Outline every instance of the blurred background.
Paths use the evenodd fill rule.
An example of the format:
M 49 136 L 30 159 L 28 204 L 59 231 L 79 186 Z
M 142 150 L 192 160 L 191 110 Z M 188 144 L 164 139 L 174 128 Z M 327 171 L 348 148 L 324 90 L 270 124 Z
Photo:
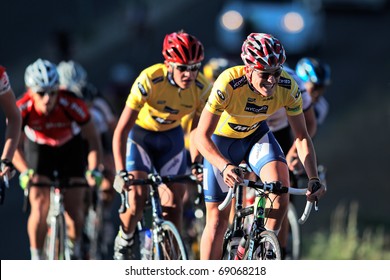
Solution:
M 97 86 L 110 101 L 118 114 L 122 111 L 126 97 L 134 79 L 144 67 L 163 61 L 161 52 L 163 39 L 166 34 L 182 29 L 194 35 L 204 43 L 206 55 L 205 61 L 216 56 L 228 57 L 239 62 L 240 47 L 245 35 L 252 31 L 272 33 L 282 41 L 287 51 L 287 63 L 294 67 L 297 60 L 303 56 L 312 56 L 320 58 L 330 64 L 332 71 L 332 84 L 326 92 L 326 97 L 331 106 L 327 122 L 320 128 L 314 140 L 319 160 L 327 169 L 328 194 L 320 203 L 320 211 L 313 214 L 303 228 L 307 258 L 343 258 L 337 255 L 323 255 L 334 231 L 345 232 L 345 238 L 354 238 L 359 242 L 381 238 L 380 248 L 390 249 L 390 204 L 388 200 L 390 194 L 389 171 L 390 147 L 390 39 L 386 31 L 390 23 L 389 0 L 324 0 L 278 1 L 166 0 L 162 3 L 151 0 L 85 0 L 29 1 L 15 0 L 2 4 L 2 29 L 0 43 L 0 63 L 6 67 L 16 96 L 20 96 L 24 91 L 24 69 L 39 57 L 57 63 L 63 60 L 72 59 L 82 64 L 88 72 L 88 79 Z M 26 228 L 27 214 L 22 212 L 23 194 L 15 177 L 0 210 L 0 259 L 29 259 L 29 252 Z M 380 253 L 372 255 L 348 255 L 344 258 L 384 258 L 388 256 Z M 0 112 L 1 145 L 3 145 L 4 117 Z M 346 244 L 344 240 L 336 250 L 343 251 Z M 317 245 L 319 254 L 308 254 Z M 117 221 L 116 209 L 113 209 L 113 219 Z

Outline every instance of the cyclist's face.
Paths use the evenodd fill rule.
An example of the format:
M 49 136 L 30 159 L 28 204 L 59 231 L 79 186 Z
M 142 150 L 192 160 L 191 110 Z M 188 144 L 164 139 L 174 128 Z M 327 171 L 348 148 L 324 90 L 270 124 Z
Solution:
M 188 65 L 182 64 L 173 63 L 169 63 L 168 70 L 168 71 L 172 71 L 174 81 L 180 88 L 185 89 L 189 88 L 195 80 L 199 72 L 199 70 L 201 65 L 200 63 Z
M 33 93 L 34 104 L 37 110 L 44 114 L 47 114 L 51 112 L 54 108 L 55 107 L 58 93 L 58 91 L 45 91 L 39 92 L 39 91 Z
M 273 95 L 280 77 L 282 70 L 281 68 L 275 71 L 269 72 L 268 72 L 256 70 L 252 70 L 250 74 L 250 79 L 253 86 L 261 95 L 267 97 Z

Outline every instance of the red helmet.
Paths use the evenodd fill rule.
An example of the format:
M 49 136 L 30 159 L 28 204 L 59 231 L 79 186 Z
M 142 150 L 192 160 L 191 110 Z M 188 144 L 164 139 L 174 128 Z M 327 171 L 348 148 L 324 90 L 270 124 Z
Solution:
M 195 37 L 191 35 L 181 31 L 166 35 L 163 44 L 163 49 L 162 53 L 166 61 L 175 63 L 184 64 L 193 64 L 201 62 L 204 58 L 204 49 L 202 43 Z
M 280 41 L 271 35 L 263 33 L 251 33 L 244 42 L 242 46 L 242 50 L 241 57 L 245 65 L 255 69 L 264 70 L 266 71 L 271 70 L 271 71 L 280 67 L 286 60 L 285 51 Z

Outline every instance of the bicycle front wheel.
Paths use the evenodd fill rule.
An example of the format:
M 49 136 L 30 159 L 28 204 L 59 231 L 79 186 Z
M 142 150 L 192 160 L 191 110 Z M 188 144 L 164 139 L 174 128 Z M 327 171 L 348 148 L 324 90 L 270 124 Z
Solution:
M 188 258 L 186 250 L 184 244 L 180 235 L 177 229 L 174 224 L 169 221 L 163 221 L 158 232 L 157 243 L 157 247 L 153 248 L 154 255 L 154 259 L 161 260 L 187 260 Z
M 65 219 L 63 215 L 58 216 L 53 218 L 54 219 L 50 226 L 48 239 L 48 243 L 47 250 L 46 254 L 49 260 L 70 260 L 70 255 L 69 250 L 66 243 L 67 238 L 66 233 L 66 228 Z
M 252 240 L 248 240 L 249 244 L 246 251 L 244 258 L 246 260 L 281 260 L 281 252 L 279 242 L 274 232 L 268 231 L 264 231 L 259 234 L 259 239 L 256 243 Z M 251 246 L 251 242 L 254 242 L 253 247 Z
M 290 203 L 289 206 L 287 216 L 289 225 L 289 229 L 288 240 L 286 251 L 286 259 L 298 260 L 300 258 L 301 250 L 301 238 L 300 227 L 298 223 L 298 218 L 294 205 Z

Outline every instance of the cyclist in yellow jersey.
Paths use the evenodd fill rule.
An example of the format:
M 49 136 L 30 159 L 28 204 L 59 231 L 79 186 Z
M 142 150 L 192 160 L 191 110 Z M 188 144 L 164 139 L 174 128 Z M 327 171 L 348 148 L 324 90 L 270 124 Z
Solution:
M 167 175 L 184 174 L 186 170 L 186 154 L 184 146 L 184 135 L 180 120 L 186 115 L 195 112 L 192 124 L 192 131 L 197 126 L 199 117 L 211 89 L 209 82 L 199 71 L 204 55 L 203 45 L 197 38 L 182 31 L 166 34 L 163 45 L 164 64 L 156 64 L 143 70 L 133 84 L 124 109 L 116 127 L 113 138 L 113 150 L 115 165 L 117 172 L 114 183 L 115 189 L 119 192 L 128 190 L 130 207 L 126 212 L 120 215 L 121 224 L 118 235 L 115 241 L 114 254 L 115 259 L 139 258 L 139 252 L 134 237 L 137 223 L 142 217 L 147 192 L 146 188 L 137 186 L 130 189 L 126 188 L 127 175 L 126 171 L 130 172 L 134 178 L 147 178 L 147 174 L 155 170 L 162 176 Z M 182 199 L 185 188 L 179 184 L 159 188 L 164 214 L 181 230 L 183 210 Z M 195 148 L 190 155 L 193 163 L 200 163 L 202 158 Z
M 236 182 L 242 182 L 242 175 L 237 166 L 244 160 L 264 182 L 281 181 L 283 185 L 289 186 L 288 170 L 283 152 L 269 129 L 265 120 L 283 106 L 286 110 L 289 122 L 293 130 L 300 159 L 304 164 L 306 172 L 309 178 L 307 199 L 313 201 L 321 197 L 326 191 L 318 176 L 315 151 L 310 137 L 307 131 L 302 110 L 302 100 L 300 91 L 295 81 L 283 70 L 282 66 L 285 61 L 285 51 L 280 41 L 271 35 L 262 33 L 251 33 L 243 43 L 241 56 L 244 66 L 238 66 L 225 70 L 214 83 L 210 96 L 200 118 L 196 134 L 196 146 L 204 157 L 204 188 L 207 216 L 201 244 L 201 259 L 220 259 L 222 254 L 222 240 L 228 225 L 229 207 L 222 211 L 218 211 L 218 206 L 223 200 L 229 187 L 233 187 Z M 286 212 L 289 198 L 287 194 L 274 197 L 270 196 L 273 201 L 273 210 L 267 220 L 266 229 L 274 231 L 277 235 Z

